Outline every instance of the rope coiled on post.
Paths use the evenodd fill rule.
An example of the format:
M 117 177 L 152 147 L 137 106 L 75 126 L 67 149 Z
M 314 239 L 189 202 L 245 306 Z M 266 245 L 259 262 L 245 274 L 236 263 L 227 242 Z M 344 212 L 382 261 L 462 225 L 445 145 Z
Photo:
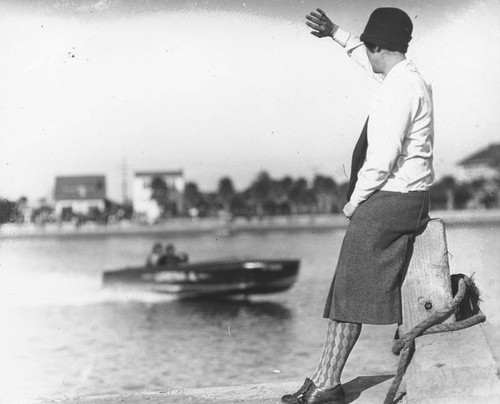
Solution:
M 447 332 L 459 330 L 467 328 L 485 321 L 486 317 L 480 309 L 476 314 L 464 320 L 446 324 L 440 324 L 445 320 L 451 316 L 464 298 L 468 287 L 472 287 L 475 283 L 469 278 L 465 276 L 459 282 L 458 291 L 454 298 L 451 300 L 450 304 L 437 311 L 416 326 L 409 332 L 394 342 L 392 352 L 397 355 L 400 354 L 400 358 L 397 371 L 390 389 L 385 399 L 384 404 L 392 404 L 399 388 L 402 379 L 410 362 L 415 349 L 415 339 L 420 336 L 435 333 Z

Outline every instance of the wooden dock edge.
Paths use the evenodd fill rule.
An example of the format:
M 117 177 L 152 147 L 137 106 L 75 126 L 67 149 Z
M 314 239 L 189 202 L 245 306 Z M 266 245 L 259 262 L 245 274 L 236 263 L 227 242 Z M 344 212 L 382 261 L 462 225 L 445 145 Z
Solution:
M 500 387 L 499 368 L 488 342 L 482 325 L 476 325 L 463 330 L 445 333 L 427 335 L 417 338 L 415 355 L 412 360 L 413 376 L 406 383 L 408 404 L 421 404 L 440 403 L 467 404 L 479 403 L 483 404 L 500 403 Z
M 303 384 L 301 380 L 233 386 L 200 388 L 192 389 L 170 389 L 158 392 L 152 392 L 91 396 L 69 397 L 54 397 L 38 400 L 30 404 L 53 404 L 57 403 L 74 404 L 185 404 L 208 404 L 212 403 L 223 404 L 239 404 L 280 403 L 281 396 L 297 390 Z M 370 375 L 349 377 L 344 380 L 344 388 L 346 392 L 346 402 L 354 402 L 358 404 L 378 404 L 382 403 L 390 387 L 394 375 Z
M 405 401 L 412 404 L 447 404 L 500 403 L 500 389 L 499 368 L 487 339 L 482 323 L 463 330 L 423 336 L 416 339 L 416 349 L 405 376 L 407 395 Z M 445 225 L 441 219 L 432 219 L 424 232 L 416 238 L 412 255 L 402 289 L 403 315 L 403 323 L 400 327 L 401 335 L 406 333 L 437 310 L 448 305 L 452 298 Z

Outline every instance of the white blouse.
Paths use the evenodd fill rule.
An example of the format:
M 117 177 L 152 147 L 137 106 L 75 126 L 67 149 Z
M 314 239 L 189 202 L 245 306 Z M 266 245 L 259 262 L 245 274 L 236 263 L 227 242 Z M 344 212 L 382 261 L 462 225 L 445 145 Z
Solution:
M 373 73 L 364 44 L 347 32 L 339 28 L 334 35 L 334 40 L 346 48 L 349 56 L 372 74 L 375 79 L 383 82 L 373 99 L 370 106 L 368 126 L 368 146 L 366 159 L 358 174 L 358 179 L 350 201 L 356 207 L 377 190 L 400 192 L 404 193 L 429 189 L 434 180 L 433 159 L 433 144 L 434 134 L 432 88 L 425 80 L 411 61 L 406 59 L 394 66 L 386 76 Z

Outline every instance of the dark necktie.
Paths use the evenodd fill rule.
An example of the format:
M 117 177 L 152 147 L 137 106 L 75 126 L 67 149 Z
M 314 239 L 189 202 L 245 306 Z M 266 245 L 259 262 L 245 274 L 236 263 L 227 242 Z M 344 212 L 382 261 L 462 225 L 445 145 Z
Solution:
M 368 145 L 367 135 L 368 117 L 364 126 L 353 152 L 351 164 L 351 171 L 348 191 L 347 196 L 348 202 L 354 190 L 358 177 L 358 172 L 362 167 L 366 158 L 367 149 Z

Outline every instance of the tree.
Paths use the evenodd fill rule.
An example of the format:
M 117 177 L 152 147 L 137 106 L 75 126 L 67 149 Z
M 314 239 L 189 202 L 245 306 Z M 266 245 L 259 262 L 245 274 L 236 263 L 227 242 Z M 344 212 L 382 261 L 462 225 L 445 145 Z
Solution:
M 285 176 L 280 180 L 273 181 L 272 188 L 272 198 L 279 204 L 289 203 L 289 196 L 294 183 L 293 179 L 289 176 Z
M 169 199 L 169 191 L 168 187 L 166 183 L 162 177 L 157 176 L 153 178 L 151 184 L 152 192 L 151 199 L 155 200 L 161 209 L 163 214 L 172 207 L 172 203 Z
M 7 223 L 12 221 L 16 213 L 16 203 L 10 201 L 6 199 L 0 199 L 0 224 L 2 224 Z
M 314 198 L 312 191 L 308 188 L 308 184 L 306 179 L 302 178 L 298 178 L 294 183 L 290 191 L 289 197 L 293 213 L 299 213 L 309 209 L 309 207 L 315 203 Z
M 233 216 L 243 216 L 248 219 L 250 218 L 251 214 L 250 215 L 250 210 L 246 203 L 246 198 L 242 195 L 244 194 L 239 194 L 237 193 L 232 199 L 230 209 Z
M 27 197 L 23 196 L 22 196 L 17 200 L 12 219 L 16 222 L 18 223 L 22 223 L 30 219 L 29 217 L 25 217 L 28 210 L 28 201 Z
M 257 214 L 261 219 L 264 214 L 264 204 L 268 199 L 271 193 L 272 186 L 272 182 L 271 178 L 267 172 L 261 171 L 257 176 L 250 188 L 250 192 L 253 199 L 256 205 Z
M 437 182 L 432 186 L 430 195 L 431 197 L 431 206 L 435 209 L 452 209 L 454 205 L 455 192 L 457 188 L 456 180 L 450 176 L 446 176 Z
M 290 176 L 286 176 L 279 180 L 272 180 L 271 198 L 276 203 L 273 209 L 275 213 L 288 215 L 291 213 L 290 202 L 290 194 L 293 187 L 294 181 Z
M 223 205 L 224 212 L 230 212 L 231 203 L 235 196 L 235 192 L 232 180 L 228 177 L 224 177 L 220 179 L 218 186 L 218 195 Z
M 326 213 L 331 213 L 334 209 L 337 199 L 337 185 L 332 178 L 320 175 L 316 175 L 313 181 L 312 189 L 315 199 L 317 203 L 318 211 Z
M 198 208 L 200 204 L 203 200 L 203 197 L 201 193 L 198 188 L 197 184 L 193 182 L 189 182 L 185 185 L 184 194 L 184 199 L 186 206 L 188 209 L 193 208 Z
M 441 184 L 444 189 L 444 190 L 446 197 L 446 210 L 450 210 L 454 209 L 455 205 L 454 194 L 457 187 L 456 181 L 456 179 L 450 176 L 446 176 L 441 179 Z

